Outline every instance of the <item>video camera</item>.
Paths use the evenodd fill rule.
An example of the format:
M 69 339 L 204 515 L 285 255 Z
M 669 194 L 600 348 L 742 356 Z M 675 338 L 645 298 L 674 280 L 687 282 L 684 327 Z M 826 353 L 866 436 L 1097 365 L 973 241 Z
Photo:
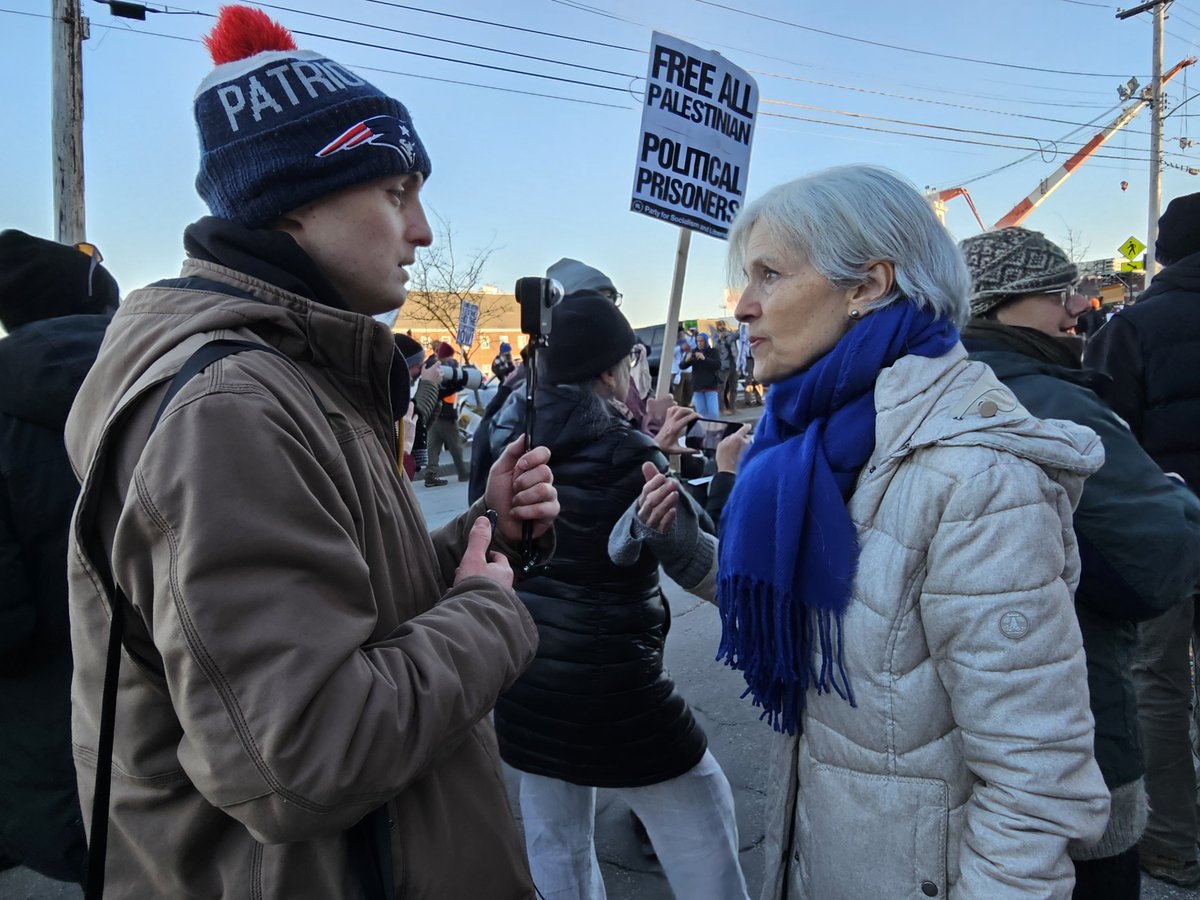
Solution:
M 441 389 L 451 392 L 462 390 L 475 390 L 482 386 L 484 379 L 482 371 L 474 366 L 464 364 L 460 366 L 439 365 L 443 378 Z
M 554 279 L 538 277 L 525 277 L 517 280 L 514 292 L 520 308 L 521 331 L 528 336 L 527 376 L 525 383 L 524 444 L 526 451 L 533 448 L 533 439 L 538 366 L 537 350 L 548 345 L 551 330 L 553 309 L 566 295 L 561 283 Z M 526 521 L 523 525 L 522 550 L 525 574 L 529 574 L 540 563 L 533 546 L 532 525 Z

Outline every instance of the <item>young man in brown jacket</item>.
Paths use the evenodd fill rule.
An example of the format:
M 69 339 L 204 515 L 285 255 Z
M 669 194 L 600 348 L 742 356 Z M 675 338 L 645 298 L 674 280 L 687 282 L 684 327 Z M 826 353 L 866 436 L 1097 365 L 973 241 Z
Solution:
M 407 406 L 407 374 L 387 328 L 369 317 L 402 305 L 413 252 L 432 240 L 419 195 L 430 164 L 405 108 L 327 57 L 295 49 L 288 34 L 259 12 L 227 6 L 208 42 L 218 65 L 195 96 L 202 152 L 198 189 L 214 213 L 187 228 L 182 275 L 130 294 L 117 315 L 67 424 L 69 452 L 83 483 L 70 552 L 75 753 L 85 820 L 92 814 L 110 602 L 120 604 L 125 616 L 108 813 L 107 896 L 125 898 L 530 898 L 534 892 L 499 770 L 489 710 L 535 655 L 536 629 L 513 591 L 510 561 L 526 521 L 545 546 L 558 505 L 544 450 L 511 445 L 492 469 L 486 496 L 459 519 L 429 535 L 407 480 L 397 474 L 393 402 Z M 193 378 L 175 378 L 194 350 L 219 338 L 249 342 L 251 349 L 214 361 Z M 117 587 L 101 590 L 108 567 Z M 497 512 L 496 534 L 482 513 Z

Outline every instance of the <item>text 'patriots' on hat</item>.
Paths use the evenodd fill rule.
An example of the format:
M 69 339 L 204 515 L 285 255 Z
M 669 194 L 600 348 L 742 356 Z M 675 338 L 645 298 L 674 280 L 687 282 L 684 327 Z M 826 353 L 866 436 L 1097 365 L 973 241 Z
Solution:
M 266 226 L 281 215 L 338 190 L 386 176 L 419 173 L 428 178 L 431 164 L 405 107 L 341 65 L 317 53 L 297 49 L 291 34 L 259 9 L 225 5 L 205 43 L 217 65 L 196 90 L 194 109 L 201 145 L 201 163 L 195 186 L 213 214 L 252 228 Z
M 1049 292 L 1065 288 L 1078 280 L 1078 268 L 1062 249 L 1038 232 L 1018 227 L 1011 227 L 988 232 L 965 239 L 959 245 L 972 278 L 972 292 L 970 300 L 970 315 L 979 317 L 1005 302 L 1018 297 Z

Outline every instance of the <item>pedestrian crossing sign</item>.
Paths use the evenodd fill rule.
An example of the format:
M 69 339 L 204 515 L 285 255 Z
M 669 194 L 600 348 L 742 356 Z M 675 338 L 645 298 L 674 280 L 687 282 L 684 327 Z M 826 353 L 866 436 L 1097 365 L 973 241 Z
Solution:
M 1135 236 L 1130 236 L 1118 249 L 1121 254 L 1127 259 L 1132 260 L 1136 259 L 1145 250 L 1146 245 L 1139 240 Z M 1130 271 L 1124 269 L 1122 271 Z

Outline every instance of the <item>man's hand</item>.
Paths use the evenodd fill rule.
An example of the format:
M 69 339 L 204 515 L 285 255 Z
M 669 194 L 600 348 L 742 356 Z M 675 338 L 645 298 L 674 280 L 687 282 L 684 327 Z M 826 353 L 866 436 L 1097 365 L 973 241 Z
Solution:
M 415 406 L 410 400 L 407 412 L 402 418 L 403 424 L 403 453 L 411 454 L 415 441 L 418 424 Z
M 484 497 L 487 506 L 498 513 L 498 529 L 507 540 L 514 543 L 521 539 L 523 522 L 532 522 L 535 539 L 545 533 L 552 525 L 560 510 L 552 473 L 548 464 L 550 457 L 550 450 L 542 445 L 524 453 L 524 435 L 506 447 L 502 455 L 491 467 Z
M 454 584 L 457 585 L 466 578 L 475 577 L 489 578 L 505 587 L 511 588 L 513 584 L 513 573 L 505 556 L 498 552 L 488 551 L 492 538 L 492 525 L 488 518 L 481 516 L 475 521 L 469 534 L 467 546 L 459 566 L 455 571 Z
M 750 432 L 752 426 L 748 424 L 742 426 L 739 430 L 722 439 L 718 445 L 715 453 L 718 472 L 725 472 L 736 473 L 742 456 L 750 445 L 751 441 Z
M 444 379 L 444 375 L 440 364 L 436 364 L 425 367 L 421 372 L 419 380 L 431 382 L 436 385 L 440 385 Z
M 667 410 L 662 426 L 655 438 L 655 442 L 658 447 L 665 455 L 676 454 L 693 454 L 697 452 L 680 444 L 680 438 L 686 431 L 689 425 L 699 417 L 699 413 L 690 407 L 678 406 L 673 406 Z
M 644 462 L 642 468 L 643 475 L 646 481 L 640 496 L 637 515 L 643 524 L 663 534 L 668 534 L 676 519 L 679 496 L 679 486 L 677 482 L 663 474 L 650 462 Z

